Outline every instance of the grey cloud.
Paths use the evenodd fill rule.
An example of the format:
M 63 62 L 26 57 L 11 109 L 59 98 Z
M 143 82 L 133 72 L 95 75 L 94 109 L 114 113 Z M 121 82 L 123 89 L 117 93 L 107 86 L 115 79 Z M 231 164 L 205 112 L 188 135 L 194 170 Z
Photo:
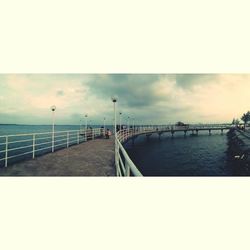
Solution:
M 176 84 L 177 86 L 187 90 L 190 89 L 191 89 L 195 86 L 200 85 L 204 85 L 208 83 L 211 83 L 211 81 L 216 81 L 218 75 L 214 74 L 177 74 L 176 77 Z
M 153 92 L 154 83 L 158 81 L 163 75 L 156 75 L 124 74 L 114 74 L 112 75 L 108 75 L 104 77 L 95 76 L 92 80 L 87 83 L 88 88 L 91 93 L 100 97 L 109 100 L 111 96 L 115 94 L 119 97 L 119 101 L 122 106 L 131 107 L 145 107 L 153 105 L 159 101 L 159 97 L 155 95 L 154 90 Z
M 187 119 L 191 114 L 189 107 L 185 107 L 185 110 L 177 105 L 173 108 L 173 96 L 161 95 L 155 92 L 155 84 L 164 78 L 175 81 L 175 75 L 143 74 L 116 74 L 114 75 L 95 75 L 87 84 L 89 90 L 89 94 L 98 96 L 100 98 L 111 102 L 110 97 L 114 94 L 118 96 L 118 103 L 119 107 L 123 112 L 123 117 L 136 117 L 137 120 L 146 120 L 150 123 L 162 120 L 169 121 L 170 119 L 179 120 Z M 111 110 L 110 116 L 112 116 L 112 110 Z M 167 80 L 165 84 L 168 84 Z M 84 83 L 85 87 L 86 83 Z

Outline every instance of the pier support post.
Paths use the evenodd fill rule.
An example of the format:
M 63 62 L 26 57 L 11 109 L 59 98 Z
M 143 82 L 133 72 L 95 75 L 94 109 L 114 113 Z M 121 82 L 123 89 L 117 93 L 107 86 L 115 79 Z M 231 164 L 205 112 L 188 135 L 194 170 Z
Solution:
M 132 144 L 134 147 L 135 142 L 135 138 L 133 136 L 132 140 Z
M 209 129 L 209 134 L 211 137 L 211 129 Z
M 171 136 L 173 139 L 175 131 L 173 129 L 171 132 Z
M 196 135 L 198 135 L 198 131 L 200 130 L 196 129 Z
M 223 135 L 223 129 L 221 129 L 221 135 Z
M 187 130 L 185 130 L 184 132 L 184 136 L 185 138 L 187 134 Z
M 149 140 L 149 139 L 152 134 L 146 134 L 147 140 L 148 142 Z
M 161 137 L 162 133 L 158 133 L 158 139 L 161 140 Z

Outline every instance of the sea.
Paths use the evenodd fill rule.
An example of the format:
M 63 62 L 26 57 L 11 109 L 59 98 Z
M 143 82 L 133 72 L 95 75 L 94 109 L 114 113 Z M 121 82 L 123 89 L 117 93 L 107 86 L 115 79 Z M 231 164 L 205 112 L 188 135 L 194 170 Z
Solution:
M 125 145 L 129 156 L 144 176 L 233 176 L 248 175 L 241 169 L 239 170 L 234 164 L 229 156 L 228 147 L 228 140 L 226 132 L 223 133 L 214 131 L 209 135 L 208 131 L 200 131 L 198 136 L 191 136 L 190 134 L 185 137 L 183 132 L 175 132 L 173 139 L 169 133 L 166 133 L 159 139 L 158 135 L 152 135 L 148 140 L 145 135 L 137 137 L 134 142 L 131 140 Z

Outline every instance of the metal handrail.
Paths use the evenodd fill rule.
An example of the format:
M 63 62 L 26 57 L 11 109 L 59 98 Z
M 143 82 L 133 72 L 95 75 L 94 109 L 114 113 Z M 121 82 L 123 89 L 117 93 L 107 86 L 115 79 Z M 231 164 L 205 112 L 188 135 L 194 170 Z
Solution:
M 40 132 L 38 133 L 32 133 L 20 134 L 16 134 L 8 135 L 8 137 L 25 136 L 29 136 L 34 134 L 39 135 L 49 134 L 53 134 L 53 132 Z M 69 132 L 77 132 L 80 130 L 67 130 L 63 131 L 55 131 L 54 134 Z M 4 135 L 0 136 L 0 138 L 5 138 L 6 136 L 7 135 Z M 93 128 L 92 130 L 97 130 L 102 128 Z M 85 131 L 85 129 L 81 129 L 80 131 Z M 91 130 L 91 129 L 88 128 L 87 130 Z
M 4 160 L 4 166 L 7 167 L 8 165 L 8 160 L 11 159 L 21 157 L 27 155 L 31 155 L 33 159 L 37 156 L 36 152 L 47 150 L 52 150 L 49 152 L 54 152 L 54 149 L 58 149 L 58 147 L 66 148 L 73 145 L 78 144 L 85 142 L 90 139 L 94 139 L 99 136 L 103 135 L 103 128 L 97 128 L 89 129 L 88 129 L 60 131 L 53 132 L 33 133 L 21 134 L 0 136 L 0 139 L 5 139 L 5 141 L 0 144 L 2 148 L 0 151 L 0 162 Z M 1 154 L 5 156 L 1 158 Z M 43 140 L 49 140 L 48 142 Z M 9 139 L 12 138 L 12 140 Z
M 137 134 L 133 129 L 132 134 L 130 129 L 127 129 L 119 131 L 115 134 L 115 158 L 116 172 L 117 176 L 130 176 L 132 172 L 133 176 L 141 177 L 143 176 L 136 166 L 130 158 L 128 154 L 124 148 L 122 144 L 125 141 L 129 139 Z M 141 128 L 140 130 L 139 128 L 140 132 L 142 132 Z
M 118 146 L 117 150 L 120 149 L 125 159 L 125 164 L 123 164 L 123 171 L 125 171 L 127 172 L 127 176 L 130 176 L 130 170 L 134 176 L 143 176 L 136 166 L 135 165 L 128 155 L 126 151 L 118 139 L 117 141 Z M 118 160 L 122 162 L 122 159 L 119 153 L 119 157 Z M 116 152 L 117 154 L 120 152 Z

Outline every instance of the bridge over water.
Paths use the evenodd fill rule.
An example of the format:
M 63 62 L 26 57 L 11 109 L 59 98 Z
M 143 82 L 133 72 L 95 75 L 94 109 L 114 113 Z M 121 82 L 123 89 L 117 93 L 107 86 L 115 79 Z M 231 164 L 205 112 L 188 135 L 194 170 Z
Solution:
M 171 134 L 173 137 L 176 132 L 183 132 L 185 136 L 189 132 L 191 132 L 191 135 L 198 135 L 199 131 L 208 131 L 209 135 L 213 134 L 212 133 L 212 131 L 221 131 L 222 135 L 224 131 L 230 129 L 231 127 L 231 125 L 227 124 L 209 124 L 207 125 L 196 125 L 178 126 L 174 125 L 164 126 L 157 126 L 153 127 L 139 128 L 135 129 L 135 133 L 136 131 L 137 133 L 138 129 L 140 130 L 138 134 L 145 134 L 148 136 L 153 135 L 151 134 L 156 133 L 160 136 L 165 133 L 171 133 Z
M 4 167 L 0 168 L 0 175 L 15 176 L 108 176 L 143 176 L 128 155 L 123 145 L 129 140 L 144 135 L 149 137 L 153 134 L 158 134 L 159 138 L 165 133 L 171 133 L 173 137 L 176 132 L 183 132 L 186 137 L 187 133 L 198 135 L 199 131 L 207 131 L 211 135 L 214 130 L 222 131 L 230 129 L 231 125 L 225 124 L 210 124 L 208 125 L 200 125 L 178 126 L 171 125 L 165 126 L 135 126 L 117 132 L 116 136 L 110 139 L 103 139 L 104 132 L 102 128 L 85 131 L 64 131 L 52 133 L 29 134 L 23 135 L 8 135 L 0 137 L 0 162 L 4 163 Z M 21 160 L 16 162 L 8 166 L 9 161 L 16 158 Z

